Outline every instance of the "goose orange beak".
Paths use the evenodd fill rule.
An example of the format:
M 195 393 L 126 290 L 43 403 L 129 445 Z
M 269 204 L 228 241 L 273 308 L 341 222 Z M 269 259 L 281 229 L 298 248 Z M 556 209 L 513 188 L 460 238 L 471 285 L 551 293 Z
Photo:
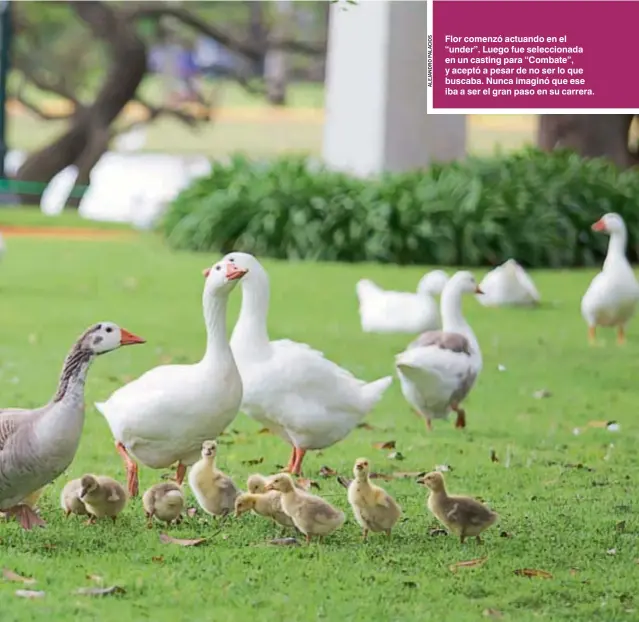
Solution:
M 264 490 L 266 491 L 270 491 L 274 490 L 271 483 L 269 483 L 265 485 Z
M 600 219 L 591 226 L 592 231 L 601 232 L 605 231 L 606 227 L 605 228 L 605 223 Z
M 240 268 L 229 262 L 226 267 L 226 276 L 227 280 L 231 281 L 233 280 L 237 280 L 243 277 L 248 271 L 247 269 Z
M 121 328 L 120 330 L 121 334 L 120 345 L 124 346 L 125 345 L 141 344 L 146 343 L 146 340 L 126 330 Z
M 478 286 L 477 286 L 475 290 L 475 293 L 478 294 L 483 295 L 484 293 L 482 289 Z

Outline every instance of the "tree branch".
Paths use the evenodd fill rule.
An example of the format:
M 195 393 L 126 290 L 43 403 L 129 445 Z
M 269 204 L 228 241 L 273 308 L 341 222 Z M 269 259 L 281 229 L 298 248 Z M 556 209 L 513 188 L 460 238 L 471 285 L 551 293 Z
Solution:
M 40 90 L 53 93 L 72 102 L 76 108 L 84 108 L 76 95 L 66 82 L 62 76 L 53 79 L 48 77 L 23 58 L 15 57 L 13 63 L 14 69 L 19 70 L 25 80 L 29 81 Z
M 132 7 L 128 12 L 128 17 L 132 19 L 155 18 L 170 16 L 199 32 L 215 40 L 223 46 L 252 60 L 259 61 L 265 52 L 265 44 L 258 44 L 239 41 L 220 29 L 206 22 L 189 10 L 159 2 L 143 2 Z M 272 49 L 280 49 L 312 56 L 323 55 L 326 51 L 326 45 L 318 43 L 308 43 L 292 40 L 274 40 L 266 44 Z
M 163 106 L 156 106 L 148 102 L 139 96 L 137 94 L 132 101 L 141 105 L 147 109 L 148 115 L 146 122 L 149 122 L 161 116 L 172 116 L 191 128 L 195 127 L 202 119 L 194 115 L 184 111 L 169 107 Z M 122 129 L 117 133 L 121 133 L 131 129 L 140 123 L 136 120 Z M 206 118 L 210 120 L 210 113 Z
M 255 95 L 263 96 L 266 92 L 264 85 L 260 82 L 251 81 L 251 77 L 243 74 L 233 69 L 223 65 L 214 65 L 208 68 L 220 75 L 222 75 L 235 81 L 249 93 Z

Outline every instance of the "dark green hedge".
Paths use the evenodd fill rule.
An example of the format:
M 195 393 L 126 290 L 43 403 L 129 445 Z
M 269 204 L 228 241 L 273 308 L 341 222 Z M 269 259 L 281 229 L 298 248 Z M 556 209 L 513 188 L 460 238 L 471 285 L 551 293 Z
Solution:
M 401 174 L 389 174 L 375 180 L 363 180 L 326 170 L 299 157 L 288 157 L 260 164 L 238 156 L 226 164 L 215 164 L 209 177 L 197 180 L 174 201 L 160 225 L 170 245 L 176 248 L 210 252 L 247 251 L 257 255 L 281 258 L 478 266 L 495 264 L 511 256 L 530 267 L 590 265 L 601 261 L 608 241 L 603 235 L 592 233 L 589 226 L 604 213 L 613 210 L 623 215 L 629 228 L 632 259 L 637 257 L 634 236 L 639 218 L 639 172 L 621 172 L 605 160 L 584 160 L 569 152 L 542 153 L 533 149 L 521 152 L 431 166 L 428 170 Z

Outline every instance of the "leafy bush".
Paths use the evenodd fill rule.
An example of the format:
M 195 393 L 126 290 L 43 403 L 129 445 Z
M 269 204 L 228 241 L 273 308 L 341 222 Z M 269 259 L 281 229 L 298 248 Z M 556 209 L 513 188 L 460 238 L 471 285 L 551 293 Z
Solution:
M 176 248 L 225 253 L 235 249 L 276 258 L 456 265 L 493 265 L 513 256 L 527 266 L 582 266 L 601 262 L 607 243 L 605 236 L 591 232 L 590 225 L 604 213 L 612 210 L 624 216 L 630 233 L 630 256 L 637 259 L 635 233 L 639 219 L 639 173 L 632 171 L 621 172 L 604 159 L 585 160 L 569 152 L 544 153 L 534 150 L 485 158 L 473 157 L 461 162 L 433 165 L 427 170 L 401 174 L 388 174 L 374 180 L 363 180 L 327 170 L 296 156 L 259 164 L 238 156 L 226 164 L 215 163 L 210 176 L 197 180 L 177 197 L 160 225 L 169 243 Z

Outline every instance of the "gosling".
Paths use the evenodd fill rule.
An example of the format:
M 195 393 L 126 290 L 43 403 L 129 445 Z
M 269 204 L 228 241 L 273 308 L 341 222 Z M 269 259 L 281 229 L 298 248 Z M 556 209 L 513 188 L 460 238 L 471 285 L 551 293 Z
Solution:
M 182 518 L 182 513 L 185 503 L 184 494 L 180 485 L 175 482 L 165 482 L 156 484 L 147 490 L 144 494 L 142 500 L 148 527 L 152 529 L 153 517 L 168 524 L 181 522 Z
M 72 514 L 83 516 L 89 514 L 84 503 L 80 498 L 80 494 L 82 490 L 82 478 L 70 480 L 64 487 L 60 496 L 60 505 L 65 514 L 66 519 Z
M 234 510 L 235 500 L 240 493 L 231 478 L 216 468 L 215 463 L 217 448 L 216 440 L 203 441 L 201 459 L 191 467 L 189 475 L 189 484 L 194 493 L 199 504 L 205 512 L 211 515 L 224 517 Z
M 247 479 L 247 491 L 252 494 L 261 494 L 265 493 L 265 488 L 269 480 L 269 478 L 257 473 L 250 475 Z
M 294 523 L 291 517 L 284 512 L 282 505 L 281 493 L 274 490 L 261 493 L 245 493 L 238 496 L 235 501 L 235 516 L 238 517 L 247 512 L 252 510 L 257 515 L 269 518 L 283 527 L 294 527 Z
M 458 496 L 448 495 L 446 490 L 444 476 L 439 472 L 430 472 L 417 482 L 428 487 L 431 491 L 428 500 L 428 507 L 432 514 L 451 532 L 460 537 L 460 542 L 464 543 L 466 537 L 475 537 L 478 543 L 482 542 L 480 534 L 494 524 L 498 518 L 497 514 L 475 499 L 465 496 Z
M 363 530 L 363 540 L 366 541 L 369 531 L 376 532 L 385 532 L 390 539 L 391 531 L 401 516 L 401 509 L 393 498 L 382 488 L 371 483 L 369 477 L 369 463 L 367 459 L 361 458 L 355 461 L 353 471 L 355 478 L 350 484 L 348 490 L 348 499 L 356 519 Z
M 95 523 L 96 519 L 104 517 L 110 517 L 115 524 L 118 515 L 124 508 L 128 499 L 127 493 L 121 484 L 109 477 L 105 476 L 96 476 L 88 474 L 81 478 L 80 500 L 83 502 L 90 517 L 87 523 L 91 524 Z
M 271 478 L 266 487 L 266 491 L 274 490 L 282 493 L 282 510 L 293 520 L 294 526 L 306 536 L 306 542 L 310 543 L 312 537 L 316 535 L 321 543 L 325 536 L 333 532 L 342 526 L 345 520 L 345 516 L 343 512 L 318 496 L 303 491 L 295 487 L 293 480 L 288 474 L 278 474 Z
M 264 476 L 260 474 L 256 473 L 249 476 L 247 480 L 247 492 L 255 494 L 264 494 L 267 483 L 275 476 Z M 294 481 L 294 486 L 301 490 L 305 490 L 298 482 Z

